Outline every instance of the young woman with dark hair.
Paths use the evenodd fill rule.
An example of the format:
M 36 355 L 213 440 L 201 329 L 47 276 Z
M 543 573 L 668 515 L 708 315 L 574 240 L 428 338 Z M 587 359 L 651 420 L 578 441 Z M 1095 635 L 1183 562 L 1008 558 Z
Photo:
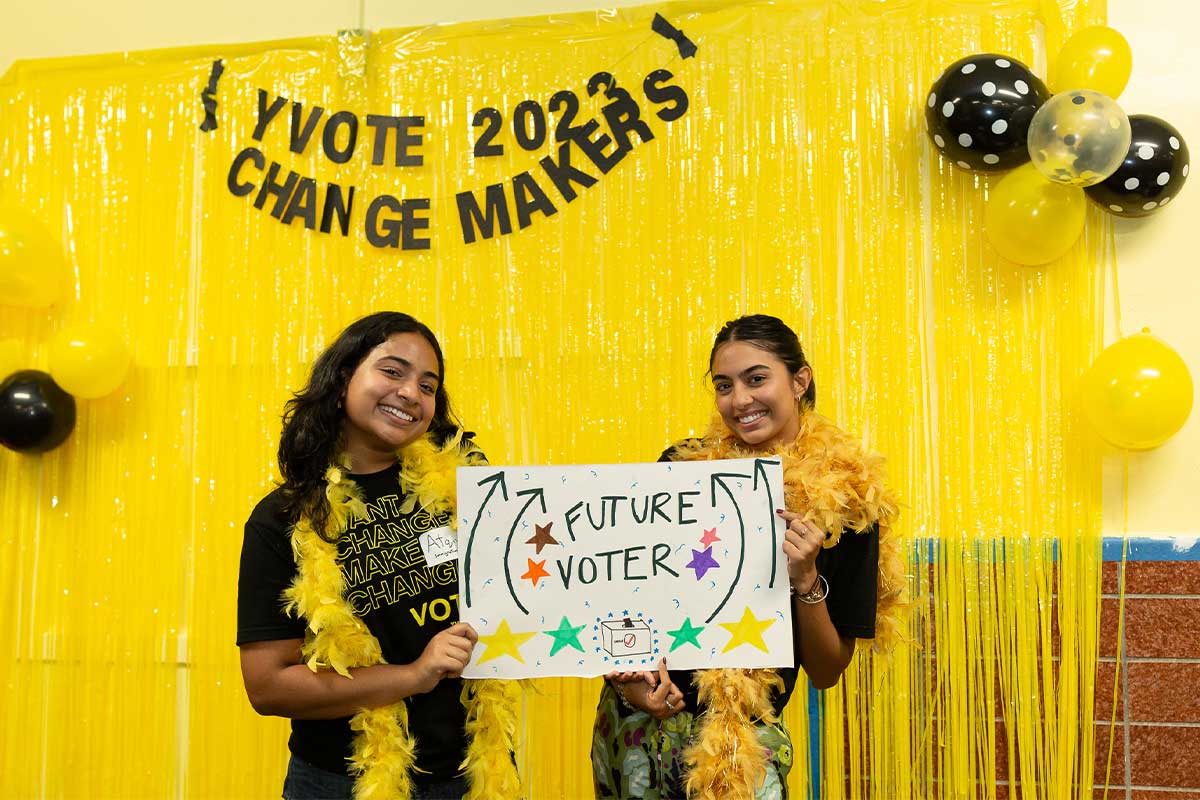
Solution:
M 789 734 L 779 719 L 796 685 L 800 668 L 817 689 L 834 685 L 850 663 L 859 639 L 873 639 L 885 649 L 897 640 L 907 581 L 898 546 L 889 528 L 897 506 L 883 484 L 882 460 L 815 412 L 817 387 L 795 332 L 774 316 L 754 315 L 729 321 L 717 334 L 708 360 L 717 414 L 705 437 L 676 443 L 659 458 L 666 461 L 737 458 L 769 453 L 783 458 L 786 509 L 777 510 L 788 525 L 782 547 L 792 588 L 794 669 L 668 671 L 664 660 L 658 672 L 609 674 L 602 690 L 593 734 L 592 757 L 596 796 L 604 798 L 739 800 L 785 798 L 793 751 Z
M 291 718 L 290 761 L 282 795 L 289 800 L 320 798 L 460 798 L 479 779 L 480 748 L 501 749 L 503 765 L 511 743 L 500 730 L 472 739 L 465 731 L 476 726 L 480 705 L 511 701 L 507 689 L 478 681 L 463 708 L 461 675 L 478 637 L 469 624 L 456 622 L 457 568 L 455 559 L 427 561 L 425 538 L 453 523 L 454 468 L 486 461 L 454 420 L 445 386 L 444 356 L 433 332 L 406 313 L 384 312 L 364 317 L 347 327 L 315 362 L 307 386 L 287 403 L 278 454 L 282 483 L 257 505 L 246 524 L 239 578 L 237 641 L 246 693 L 258 713 Z M 502 788 L 515 783 L 515 771 L 483 777 Z

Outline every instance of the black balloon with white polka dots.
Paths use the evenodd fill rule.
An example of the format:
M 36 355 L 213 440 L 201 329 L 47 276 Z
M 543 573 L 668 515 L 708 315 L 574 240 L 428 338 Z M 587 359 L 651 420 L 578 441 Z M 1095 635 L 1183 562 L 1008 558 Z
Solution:
M 959 168 L 972 171 L 995 172 L 1011 169 L 1028 161 L 1027 132 L 1035 111 L 1051 96 L 1045 84 L 1021 62 L 1008 56 L 993 54 L 978 54 L 961 59 L 946 69 L 934 84 L 926 100 L 927 132 L 938 150 Z
M 1126 156 L 1115 172 L 1102 182 L 1086 188 L 1085 192 L 1092 200 L 1115 215 L 1129 218 L 1147 216 L 1166 206 L 1176 197 L 1186 181 L 1189 170 L 1189 153 L 1186 143 L 1178 131 L 1166 121 L 1150 115 L 1129 115 L 1131 142 Z

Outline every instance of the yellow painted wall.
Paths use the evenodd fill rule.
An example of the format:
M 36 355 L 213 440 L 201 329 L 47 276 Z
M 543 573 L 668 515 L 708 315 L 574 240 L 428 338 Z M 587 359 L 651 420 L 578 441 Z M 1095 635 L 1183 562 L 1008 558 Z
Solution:
M 1197 224 L 1200 219 L 1200 181 L 1194 181 L 1180 194 L 1178 207 L 1141 221 L 1121 220 L 1115 224 L 1120 293 L 1121 326 L 1127 335 L 1147 327 L 1170 343 L 1187 362 L 1194 381 L 1200 386 L 1200 315 L 1196 315 L 1200 288 Z M 1109 0 L 1110 24 L 1125 34 L 1133 48 L 1134 68 L 1129 85 L 1119 101 L 1127 113 L 1148 113 L 1171 122 L 1185 137 L 1194 158 L 1200 157 L 1200 49 L 1195 45 L 1200 26 L 1200 5 L 1183 0 L 1149 4 L 1126 0 Z M 1128 501 L 1130 533 L 1200 537 L 1200 521 L 1188 510 L 1200 484 L 1200 403 L 1183 429 L 1171 441 L 1154 451 L 1128 456 L 1129 472 Z M 1105 499 L 1105 531 L 1116 533 L 1123 531 L 1124 485 L 1122 474 L 1126 456 L 1111 451 L 1106 460 Z M 1107 311 L 1111 341 L 1116 311 L 1111 305 Z

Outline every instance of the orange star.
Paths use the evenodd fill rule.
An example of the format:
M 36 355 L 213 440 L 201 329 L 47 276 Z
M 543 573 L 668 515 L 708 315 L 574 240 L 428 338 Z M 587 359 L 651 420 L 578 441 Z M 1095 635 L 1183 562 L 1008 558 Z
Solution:
M 552 521 L 543 526 L 535 524 L 535 536 L 525 542 L 527 544 L 532 544 L 536 545 L 536 554 L 540 554 L 544 546 L 552 544 L 560 544 L 557 540 L 551 536 L 550 531 L 554 521 Z
M 519 577 L 523 579 L 530 579 L 536 588 L 539 580 L 544 577 L 549 577 L 549 573 L 544 568 L 546 560 L 536 562 L 532 559 L 527 559 L 528 563 L 528 571 Z
M 716 541 L 721 541 L 719 536 L 717 536 L 715 527 L 713 528 L 704 530 L 704 534 L 700 541 L 702 547 L 707 547 Z

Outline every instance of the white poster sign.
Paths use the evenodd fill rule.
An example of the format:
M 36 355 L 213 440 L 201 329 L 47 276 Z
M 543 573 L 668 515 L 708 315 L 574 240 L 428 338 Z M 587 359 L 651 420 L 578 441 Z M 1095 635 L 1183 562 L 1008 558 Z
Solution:
M 459 615 L 481 634 L 464 677 L 594 676 L 612 671 L 654 668 L 665 655 L 671 668 L 772 667 L 793 665 L 789 589 L 782 545 L 785 526 L 774 510 L 783 506 L 782 471 L 778 458 L 715 461 L 555 467 L 472 467 L 458 469 Z

